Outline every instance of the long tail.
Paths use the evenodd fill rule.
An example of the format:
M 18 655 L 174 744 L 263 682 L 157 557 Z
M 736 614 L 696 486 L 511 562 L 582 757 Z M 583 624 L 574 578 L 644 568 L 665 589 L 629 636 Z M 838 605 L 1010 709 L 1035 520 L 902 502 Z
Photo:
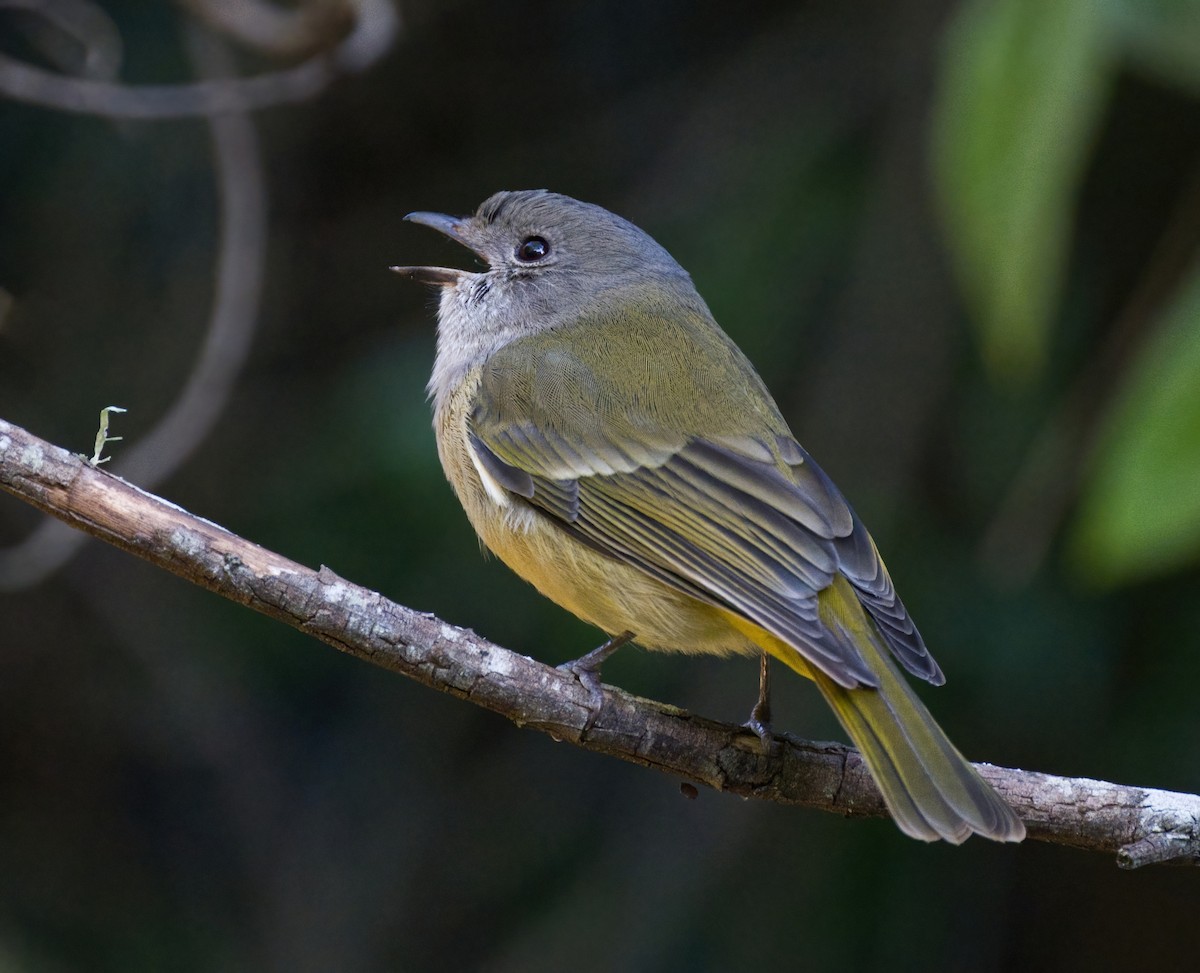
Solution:
M 813 679 L 864 758 L 898 827 L 909 836 L 928 841 L 942 839 L 958 845 L 973 833 L 998 841 L 1021 841 L 1025 835 L 1024 825 L 1012 810 L 952 744 L 893 663 L 881 637 L 847 585 L 837 583 L 822 594 L 821 614 L 824 621 L 853 642 L 879 681 L 879 688 L 848 690 L 802 662 L 795 650 L 773 639 L 767 651 L 796 670 Z
M 820 673 L 815 674 L 818 687 L 864 758 L 898 827 L 912 837 L 928 841 L 943 839 L 958 845 L 973 833 L 999 841 L 1019 841 L 1025 837 L 1025 826 L 1010 808 L 951 743 L 913 691 L 888 662 L 891 678 L 879 689 L 847 690 Z

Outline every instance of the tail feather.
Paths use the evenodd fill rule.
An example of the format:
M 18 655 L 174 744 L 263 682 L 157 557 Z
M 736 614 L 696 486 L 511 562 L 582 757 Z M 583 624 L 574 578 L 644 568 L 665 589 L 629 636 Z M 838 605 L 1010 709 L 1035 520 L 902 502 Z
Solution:
M 863 756 L 898 826 L 909 836 L 928 841 L 942 839 L 957 845 L 974 833 L 999 841 L 1020 841 L 1025 835 L 1024 825 L 1012 810 L 953 746 L 909 686 L 895 672 L 877 689 L 847 690 L 820 673 L 815 674 L 818 687 Z
M 883 638 L 844 580 L 839 578 L 822 594 L 821 615 L 828 628 L 854 646 L 875 676 L 879 688 L 847 689 L 813 666 L 805 664 L 794 649 L 779 642 L 763 647 L 786 663 L 814 680 L 842 725 L 861 752 L 898 826 L 908 835 L 928 842 L 940 839 L 959 845 L 973 833 L 999 841 L 1021 841 L 1026 834 L 1022 821 L 948 739 L 891 659 Z

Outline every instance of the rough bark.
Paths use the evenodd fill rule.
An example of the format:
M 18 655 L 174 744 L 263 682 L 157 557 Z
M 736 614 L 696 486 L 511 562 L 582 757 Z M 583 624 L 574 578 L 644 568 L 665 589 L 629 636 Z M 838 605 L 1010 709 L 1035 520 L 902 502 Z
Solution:
M 671 706 L 604 687 L 604 706 L 588 731 L 589 695 L 573 675 L 496 645 L 470 631 L 400 605 L 345 580 L 326 567 L 313 570 L 263 548 L 89 464 L 86 458 L 54 446 L 0 419 L 0 487 L 74 527 L 139 556 L 194 583 L 300 629 L 342 651 L 498 713 L 523 727 L 722 791 L 853 816 L 883 816 L 888 812 L 855 749 L 836 744 L 781 739 L 769 755 L 763 755 L 757 736 L 741 727 L 708 720 Z M 980 764 L 978 768 L 1025 820 L 1031 838 L 1113 854 L 1124 868 L 1165 861 L 1200 865 L 1200 796 Z

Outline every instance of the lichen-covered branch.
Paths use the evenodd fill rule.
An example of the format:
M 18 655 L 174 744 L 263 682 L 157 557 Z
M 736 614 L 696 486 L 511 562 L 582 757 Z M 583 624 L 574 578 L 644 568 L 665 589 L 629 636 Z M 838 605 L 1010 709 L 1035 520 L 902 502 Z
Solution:
M 135 554 L 194 583 L 285 622 L 345 652 L 501 714 L 520 726 L 537 729 L 576 745 L 679 776 L 686 781 L 742 795 L 852 815 L 884 816 L 885 808 L 856 751 L 842 745 L 782 740 L 767 757 L 753 733 L 605 686 L 603 710 L 586 734 L 589 693 L 570 675 L 346 581 L 327 568 L 313 570 L 252 543 L 112 475 L 18 427 L 0 420 L 0 488 L 88 533 Z M 1200 864 L 1200 796 L 981 765 L 980 770 L 1025 820 L 1031 838 L 1115 854 L 1124 868 L 1164 861 Z

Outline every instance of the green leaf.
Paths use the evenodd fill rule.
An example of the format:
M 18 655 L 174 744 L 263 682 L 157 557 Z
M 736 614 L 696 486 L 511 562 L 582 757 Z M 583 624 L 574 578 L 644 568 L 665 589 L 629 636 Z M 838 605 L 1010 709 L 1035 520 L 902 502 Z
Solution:
M 934 136 L 934 159 L 941 202 L 957 272 L 990 369 L 1000 378 L 1025 378 L 1038 371 L 1045 357 L 1051 322 L 1058 306 L 1068 252 L 1076 193 L 1113 75 L 1106 5 L 1090 0 L 975 0 L 963 8 L 946 35 Z
M 1130 372 L 1100 435 L 1072 540 L 1071 553 L 1078 569 L 1090 580 L 1108 585 L 1167 572 L 1200 558 L 1200 267 L 1198 263 Z

